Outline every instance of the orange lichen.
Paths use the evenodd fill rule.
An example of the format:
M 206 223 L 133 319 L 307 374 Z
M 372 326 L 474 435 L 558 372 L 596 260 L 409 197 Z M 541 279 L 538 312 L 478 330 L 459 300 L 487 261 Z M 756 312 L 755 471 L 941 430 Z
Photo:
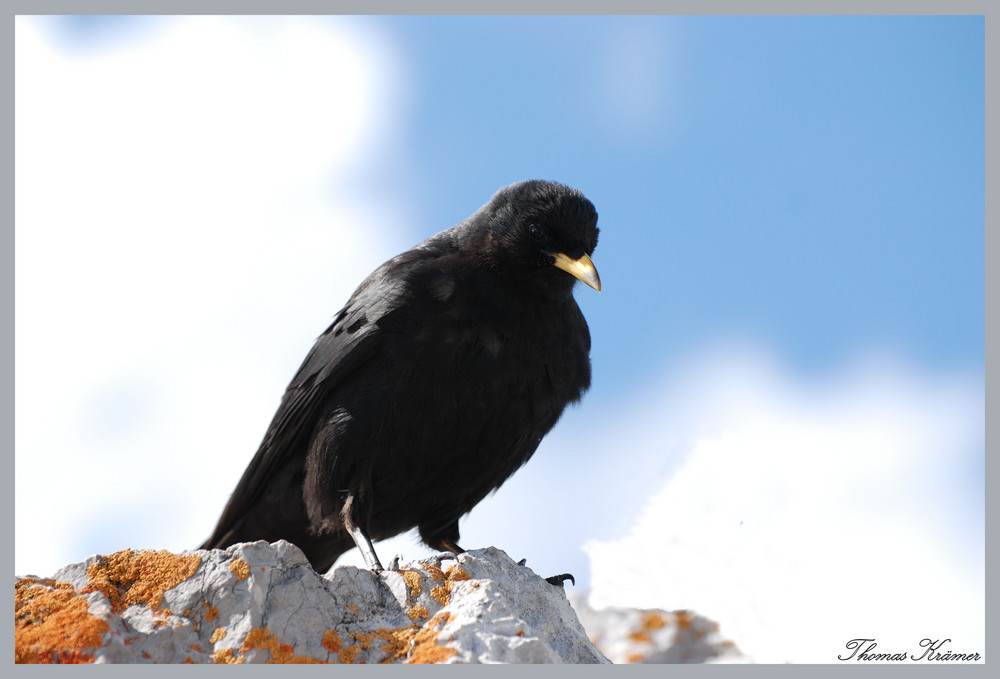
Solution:
M 410 590 L 410 599 L 416 599 L 419 595 L 422 588 L 422 575 L 417 571 L 401 571 L 401 574 Z
M 458 581 L 470 580 L 470 576 L 456 564 L 449 568 L 447 572 L 441 572 L 446 579 L 442 585 L 431 588 L 430 595 L 443 606 L 447 606 L 450 602 L 452 592 L 454 583 Z M 479 583 L 473 583 L 474 587 Z
M 408 616 L 415 621 L 418 621 L 430 617 L 429 613 L 425 607 L 421 605 L 416 605 L 407 611 Z
M 667 622 L 659 612 L 652 612 L 645 615 L 642 621 L 641 625 L 644 630 L 651 630 L 649 631 L 660 629 L 666 626 Z
M 122 550 L 108 556 L 99 557 L 98 561 L 87 568 L 89 586 L 81 592 L 99 591 L 108 598 L 113 611 L 120 612 L 131 605 L 146 604 L 154 611 L 159 608 L 165 592 L 191 577 L 202 561 L 198 555 L 178 556 L 166 551 L 140 551 Z
M 253 628 L 246 636 L 241 650 L 244 651 L 261 648 L 266 649 L 274 655 L 272 648 L 277 649 L 278 642 L 275 636 L 266 628 Z
M 242 656 L 236 657 L 232 649 L 227 648 L 214 652 L 213 659 L 216 664 L 239 664 L 244 662 L 244 658 Z
M 250 567 L 248 563 L 241 559 L 237 559 L 229 564 L 229 570 L 236 576 L 238 580 L 246 580 L 250 574 Z
M 211 636 L 210 641 L 213 645 L 218 642 L 225 638 L 227 634 L 227 629 L 220 627 L 215 630 Z
M 467 572 L 456 564 L 453 564 L 445 573 L 447 579 L 455 581 L 466 580 L 471 579 Z
M 431 588 L 430 595 L 443 606 L 447 606 L 450 601 L 451 586 L 452 584 L 450 580 L 443 585 Z
M 331 653 L 337 653 L 342 646 L 342 642 L 337 632 L 333 630 L 326 630 L 324 633 L 323 639 L 321 643 L 324 648 Z
M 449 614 L 441 611 L 430 620 L 422 628 L 415 624 L 410 626 L 390 629 L 380 627 L 373 632 L 359 632 L 348 634 L 356 643 L 343 647 L 339 634 L 331 630 L 325 631 L 322 644 L 329 651 L 336 654 L 340 663 L 349 664 L 356 663 L 363 652 L 371 649 L 373 640 L 378 639 L 386 642 L 378 648 L 386 655 L 378 662 L 382 663 L 409 662 L 439 662 L 457 654 L 454 649 L 438 645 L 438 634 L 450 618 Z
M 297 656 L 293 654 L 293 647 L 288 644 L 280 643 L 275 635 L 265 628 L 253 628 L 247 635 L 241 649 L 241 654 L 246 651 L 256 649 L 264 649 L 268 651 L 271 657 L 266 663 L 271 664 L 310 664 L 323 662 L 316 659 L 303 656 Z
M 630 664 L 642 663 L 646 657 L 640 653 L 633 653 L 626 657 L 626 662 Z
M 431 564 L 424 564 L 426 571 L 431 578 L 436 581 L 440 582 L 444 580 L 445 576 L 444 571 L 440 568 Z
M 352 664 L 357 656 L 360 652 L 360 649 L 355 645 L 351 645 L 340 649 L 337 654 L 339 661 L 344 664 Z
M 429 621 L 414 635 L 412 643 L 412 650 L 409 657 L 406 661 L 407 664 L 419 664 L 440 663 L 445 661 L 458 653 L 456 649 L 440 645 L 438 639 L 441 630 L 445 625 L 450 617 L 447 613 L 441 612 Z
M 110 629 L 107 622 L 90 614 L 86 598 L 82 596 L 68 583 L 49 580 L 39 581 L 34 578 L 24 578 L 15 582 L 15 663 L 93 663 L 93 655 L 87 651 L 101 647 L 104 643 L 103 636 Z
M 689 612 L 685 610 L 677 610 L 674 614 L 678 627 L 682 629 L 689 627 L 692 621 L 692 619 Z
M 349 635 L 358 642 L 358 646 L 363 650 L 369 650 L 371 647 L 371 643 L 377 634 L 373 633 L 356 632 Z
M 437 644 L 436 638 L 425 643 L 420 640 L 419 634 L 415 640 L 416 644 L 410 657 L 405 664 L 435 664 L 442 663 L 458 653 L 455 649 Z
M 206 600 L 203 605 L 206 609 L 205 618 L 208 622 L 212 622 L 216 620 L 219 616 L 219 612 L 215 607 L 211 606 L 210 602 Z
M 190 656 L 186 656 L 182 663 L 189 664 L 195 664 L 195 662 Z
M 649 633 L 644 631 L 634 632 L 629 635 L 629 637 L 632 641 L 641 642 L 651 642 L 651 638 Z
M 203 652 L 203 648 L 200 646 L 196 644 L 191 644 L 189 647 L 190 649 L 195 650 L 199 652 Z
M 383 664 L 391 663 L 405 657 L 409 649 L 411 641 L 417 629 L 415 626 L 390 629 L 384 628 L 376 629 L 376 636 L 387 642 L 379 648 L 387 655 L 379 662 Z

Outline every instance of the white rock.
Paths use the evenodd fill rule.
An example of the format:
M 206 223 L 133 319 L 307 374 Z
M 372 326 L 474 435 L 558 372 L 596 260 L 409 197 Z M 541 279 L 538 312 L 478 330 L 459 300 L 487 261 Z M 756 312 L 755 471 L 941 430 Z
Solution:
M 239 544 L 224 550 L 200 550 L 176 555 L 165 552 L 122 552 L 62 568 L 52 579 L 22 578 L 16 584 L 15 651 L 17 662 L 42 660 L 109 663 L 302 662 L 609 663 L 588 639 L 562 588 L 553 586 L 494 547 L 465 553 L 445 569 L 418 562 L 403 565 L 401 571 L 374 573 L 349 566 L 337 567 L 324 577 L 313 570 L 299 549 L 284 541 Z M 67 637 L 67 626 L 81 633 Z
M 614 663 L 722 663 L 747 662 L 734 643 L 721 635 L 718 624 L 693 612 L 681 610 L 671 612 L 660 609 L 610 608 L 594 609 L 589 606 L 586 594 L 570 593 L 570 599 L 593 643 Z

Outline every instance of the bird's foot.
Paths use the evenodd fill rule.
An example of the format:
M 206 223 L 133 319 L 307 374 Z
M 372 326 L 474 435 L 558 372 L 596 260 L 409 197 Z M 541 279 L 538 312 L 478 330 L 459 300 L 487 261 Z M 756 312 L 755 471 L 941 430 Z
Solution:
M 571 581 L 575 587 L 575 579 L 573 575 L 568 573 L 564 573 L 562 574 L 556 575 L 546 578 L 546 581 L 555 586 L 564 587 L 563 583 L 567 580 Z M 526 558 L 523 558 L 516 563 L 521 566 L 526 566 Z
M 457 561 L 458 559 L 457 553 L 453 551 L 443 551 L 420 560 L 418 561 L 421 563 L 428 564 L 440 569 L 441 561 L 448 560 Z
M 567 580 L 571 581 L 575 586 L 575 580 L 572 574 L 566 573 L 556 575 L 546 578 L 546 581 L 555 586 L 564 587 L 563 583 Z
M 457 561 L 457 553 L 450 551 L 443 551 L 419 560 L 417 563 L 421 563 L 431 565 L 439 569 L 442 561 L 447 560 Z M 399 572 L 401 570 L 402 554 L 396 554 L 389 563 L 387 570 Z

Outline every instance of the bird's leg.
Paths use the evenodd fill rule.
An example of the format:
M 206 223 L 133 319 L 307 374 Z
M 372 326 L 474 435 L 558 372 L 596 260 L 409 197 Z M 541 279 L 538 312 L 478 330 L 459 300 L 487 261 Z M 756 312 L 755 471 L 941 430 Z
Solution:
M 450 553 L 454 556 L 465 551 L 458 545 L 456 541 L 448 538 L 443 538 L 438 542 L 438 546 L 446 553 Z
M 457 518 L 448 523 L 444 529 L 440 528 L 440 523 L 429 525 L 420 525 L 419 530 L 420 536 L 425 543 L 435 549 L 439 550 L 443 553 L 451 553 L 453 558 L 459 554 L 465 552 L 457 543 L 460 536 L 458 522 Z
M 362 504 L 365 504 L 367 510 L 367 503 L 356 502 L 356 496 L 352 493 L 348 493 L 341 512 L 346 528 L 363 556 L 367 568 L 376 572 L 384 570 L 376 554 L 371 540 L 361 525 L 359 514 L 364 514 L 364 523 L 367 523 L 367 511 L 362 511 Z
M 466 551 L 457 544 L 460 535 L 457 518 L 448 523 L 443 530 L 439 528 L 440 522 L 429 526 L 425 524 L 419 527 L 420 535 L 424 542 L 433 548 L 440 550 L 440 553 L 419 561 L 440 567 L 441 560 L 448 559 L 457 561 L 457 555 Z
M 367 568 L 374 571 L 380 571 L 384 570 L 375 552 L 374 547 L 370 539 L 364 531 L 358 526 L 354 524 L 349 520 L 345 520 L 347 529 L 361 553 L 365 561 Z

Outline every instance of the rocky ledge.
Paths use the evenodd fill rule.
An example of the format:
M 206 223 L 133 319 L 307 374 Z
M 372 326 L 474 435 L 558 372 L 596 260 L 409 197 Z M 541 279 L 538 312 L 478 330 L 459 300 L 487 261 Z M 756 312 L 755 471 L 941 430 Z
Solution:
M 15 658 L 18 663 L 588 663 L 629 662 L 709 662 L 741 660 L 733 643 L 720 637 L 717 624 L 690 612 L 628 609 L 592 610 L 583 595 L 574 595 L 575 611 L 562 587 L 554 586 L 494 547 L 460 554 L 457 561 L 420 561 L 378 573 L 342 565 L 323 575 L 314 571 L 300 550 L 286 541 L 238 544 L 225 550 L 181 552 L 125 550 L 67 566 L 49 578 L 21 577 L 15 581 Z
M 181 553 L 124 550 L 63 568 L 51 578 L 23 577 L 15 583 L 15 653 L 17 662 L 178 663 L 488 663 L 609 663 L 589 640 L 562 588 L 554 586 L 493 547 L 461 554 L 456 562 L 416 562 L 402 565 L 400 570 L 377 573 L 348 566 L 336 567 L 326 577 L 313 570 L 299 549 L 284 541 L 240 544 L 227 549 Z

